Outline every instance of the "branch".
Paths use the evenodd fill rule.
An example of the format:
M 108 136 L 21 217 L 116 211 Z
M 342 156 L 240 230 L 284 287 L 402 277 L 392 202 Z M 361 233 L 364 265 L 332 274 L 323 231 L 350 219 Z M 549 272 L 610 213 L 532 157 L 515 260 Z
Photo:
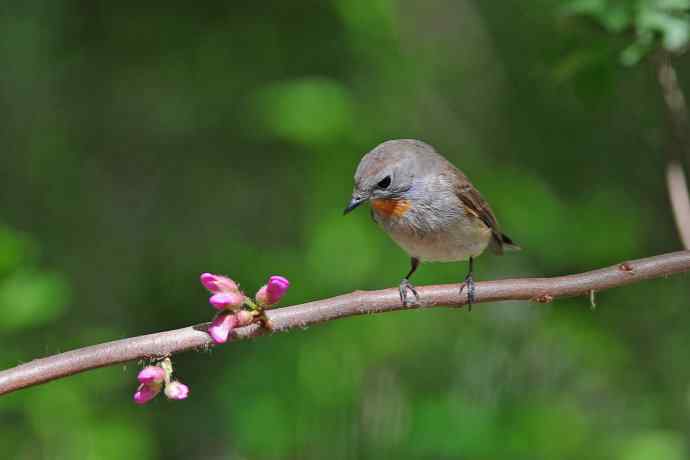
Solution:
M 88 370 L 134 360 L 159 358 L 183 351 L 211 347 L 213 342 L 205 331 L 209 323 L 179 329 L 124 339 L 87 347 L 32 361 L 0 372 L 0 395 Z M 578 274 L 548 278 L 507 279 L 476 283 L 475 303 L 481 303 L 510 300 L 529 300 L 546 304 L 558 298 L 589 295 L 595 292 L 683 272 L 690 270 L 690 251 L 681 251 L 633 261 L 628 261 L 609 267 Z M 467 297 L 459 294 L 459 286 L 454 284 L 418 287 L 421 300 L 419 305 L 405 307 L 401 305 L 397 288 L 374 291 L 358 291 L 348 294 L 289 307 L 266 311 L 266 327 L 255 324 L 234 330 L 231 339 L 238 340 L 273 333 L 283 332 L 345 317 L 407 309 L 433 307 L 463 307 Z
M 690 249 L 690 197 L 688 193 L 687 181 L 682 166 L 677 162 L 670 162 L 667 167 L 667 175 L 666 175 L 668 191 L 675 222 L 682 244 L 685 249 Z
M 683 153 L 690 158 L 690 137 L 688 131 L 688 109 L 684 92 L 679 84 L 676 71 L 671 62 L 671 57 L 669 53 L 662 50 L 656 59 L 657 65 L 657 77 L 662 93 L 666 111 L 666 117 L 669 124 L 673 142 L 667 148 L 668 161 L 666 178 L 668 191 L 674 218 L 680 239 L 685 249 L 690 249 L 690 198 L 682 165 Z

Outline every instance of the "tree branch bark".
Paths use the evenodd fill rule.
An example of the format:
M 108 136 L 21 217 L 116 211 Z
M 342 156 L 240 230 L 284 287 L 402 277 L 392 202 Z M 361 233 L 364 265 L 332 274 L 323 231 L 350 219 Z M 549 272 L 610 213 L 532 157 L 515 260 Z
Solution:
M 672 162 L 667 165 L 666 178 L 670 201 L 679 237 L 685 249 L 690 249 L 690 197 L 685 174 L 681 165 L 676 162 Z
M 180 329 L 133 337 L 87 347 L 32 361 L 0 372 L 0 395 L 92 369 L 140 359 L 158 358 L 184 351 L 205 348 L 214 345 L 206 331 L 209 323 L 205 323 Z M 578 274 L 546 278 L 506 279 L 476 283 L 475 304 L 509 300 L 525 300 L 547 303 L 559 298 L 591 294 L 595 292 L 683 272 L 690 270 L 690 251 L 682 251 L 626 262 L 609 267 Z M 374 291 L 358 291 L 348 294 L 289 307 L 266 311 L 267 327 L 256 324 L 234 330 L 230 339 L 239 340 L 274 333 L 283 332 L 345 317 L 415 308 L 440 307 L 463 307 L 466 302 L 466 295 L 459 295 L 459 284 L 418 287 L 421 301 L 419 305 L 405 307 L 401 304 L 397 288 Z
M 678 81 L 676 70 L 671 62 L 671 53 L 661 50 L 656 57 L 657 77 L 665 105 L 667 123 L 669 127 L 671 141 L 667 149 L 667 171 L 666 178 L 668 191 L 674 218 L 680 239 L 685 249 L 690 249 L 690 198 L 682 163 L 685 156 L 690 163 L 690 134 L 688 128 L 689 115 L 685 95 Z

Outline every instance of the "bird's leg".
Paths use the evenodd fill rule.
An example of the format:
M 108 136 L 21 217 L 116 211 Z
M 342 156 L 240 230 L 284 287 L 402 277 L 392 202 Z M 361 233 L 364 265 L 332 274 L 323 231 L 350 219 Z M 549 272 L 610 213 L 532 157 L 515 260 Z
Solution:
M 469 257 L 469 269 L 468 273 L 465 278 L 464 281 L 460 287 L 460 295 L 463 291 L 467 287 L 467 303 L 469 311 L 473 310 L 472 309 L 472 305 L 475 299 L 475 283 L 473 279 L 473 257 Z
M 412 257 L 411 260 L 411 268 L 409 272 L 406 277 L 402 279 L 399 286 L 399 290 L 401 301 L 404 307 L 408 305 L 407 296 L 408 298 L 408 289 L 414 295 L 415 299 L 415 303 L 419 303 L 419 296 L 417 291 L 414 286 L 410 283 L 409 279 L 412 275 L 417 269 L 419 265 L 420 261 L 418 258 Z

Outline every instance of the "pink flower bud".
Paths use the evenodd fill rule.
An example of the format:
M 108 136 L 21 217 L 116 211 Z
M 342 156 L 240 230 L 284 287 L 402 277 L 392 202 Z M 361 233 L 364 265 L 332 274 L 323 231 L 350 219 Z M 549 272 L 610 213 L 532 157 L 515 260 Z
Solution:
M 166 385 L 164 392 L 167 398 L 173 400 L 182 400 L 187 398 L 189 394 L 189 387 L 186 385 L 178 381 L 174 381 Z
M 248 325 L 253 322 L 254 316 L 250 311 L 245 310 L 241 310 L 235 313 L 236 323 L 236 327 L 240 327 Z
M 139 382 L 143 384 L 154 383 L 162 383 L 165 379 L 166 375 L 165 370 L 158 366 L 147 366 L 139 372 L 137 377 Z
M 255 296 L 255 299 L 258 304 L 263 306 L 268 305 L 268 295 L 267 290 L 268 286 L 264 284 L 258 291 Z
M 139 385 L 133 397 L 135 403 L 141 405 L 145 404 L 156 397 L 162 388 L 162 383 L 143 383 Z
M 269 280 L 268 287 L 268 294 L 270 299 L 277 302 L 284 296 L 288 289 L 290 284 L 287 278 L 280 276 L 271 276 Z
M 203 286 L 211 292 L 213 293 L 226 292 L 238 292 L 239 289 L 236 283 L 231 279 L 227 277 L 219 275 L 215 275 L 210 273 L 204 273 L 200 276 L 200 280 Z
M 237 321 L 234 314 L 224 313 L 226 314 L 221 314 L 216 317 L 208 328 L 208 333 L 216 344 L 221 344 L 226 342 L 232 329 L 236 327 Z
M 285 277 L 279 276 L 271 276 L 267 285 L 263 286 L 256 294 L 256 300 L 260 305 L 267 306 L 273 305 L 279 302 L 281 298 L 285 295 L 289 287 L 289 282 Z
M 209 300 L 209 301 L 213 307 L 219 310 L 237 308 L 241 307 L 244 302 L 244 297 L 241 293 L 237 292 L 221 292 L 213 295 Z

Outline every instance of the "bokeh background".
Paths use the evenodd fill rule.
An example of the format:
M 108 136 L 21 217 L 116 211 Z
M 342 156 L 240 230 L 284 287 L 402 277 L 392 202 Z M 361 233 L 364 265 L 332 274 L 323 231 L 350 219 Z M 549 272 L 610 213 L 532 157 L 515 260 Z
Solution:
M 197 276 L 205 271 L 229 274 L 252 293 L 272 274 L 283 274 L 293 282 L 286 304 L 353 291 L 396 286 L 408 267 L 407 257 L 370 221 L 367 209 L 342 217 L 359 157 L 380 142 L 392 138 L 419 138 L 431 143 L 466 172 L 492 204 L 504 228 L 525 250 L 502 257 L 484 255 L 477 263 L 477 279 L 565 274 L 680 249 L 665 189 L 664 170 L 671 136 L 650 50 L 680 50 L 688 41 L 687 0 L 500 0 L 313 0 L 234 2 L 32 0 L 0 3 L 0 363 L 2 368 L 80 346 L 203 322 L 213 315 Z M 482 305 L 471 311 L 413 311 L 346 319 L 297 332 L 176 356 L 176 374 L 192 388 L 189 400 L 173 403 L 161 398 L 142 408 L 131 403 L 138 363 L 97 370 L 0 398 L 0 445 L 5 459 L 379 459 L 554 459 L 681 460 L 690 456 L 690 322 L 688 277 L 681 275 L 599 294 L 595 311 L 584 297 L 545 305 L 521 302 Z M 466 264 L 425 265 L 415 277 L 416 284 L 458 282 L 465 275 Z M 690 59 L 678 52 L 674 59 L 682 87 L 690 89 Z

